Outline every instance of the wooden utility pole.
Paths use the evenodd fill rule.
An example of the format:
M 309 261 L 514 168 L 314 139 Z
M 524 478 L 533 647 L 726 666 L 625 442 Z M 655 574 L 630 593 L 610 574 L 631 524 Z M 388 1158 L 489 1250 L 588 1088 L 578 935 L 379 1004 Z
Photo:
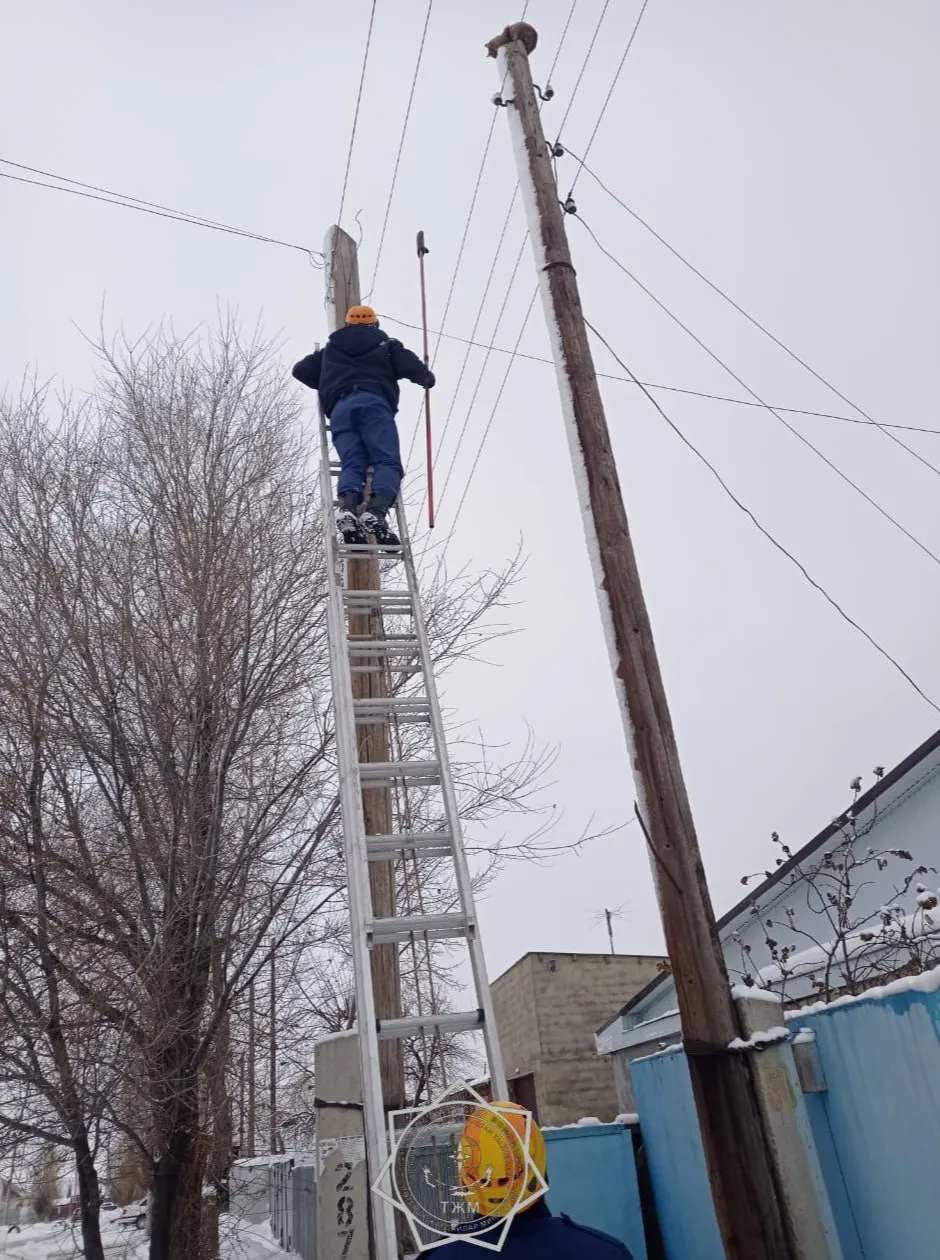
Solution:
M 528 60 L 537 40 L 533 27 L 518 22 L 487 45 L 508 85 L 505 95 L 546 317 L 549 325 L 585 532 L 639 799 L 641 821 L 647 835 L 667 945 L 675 979 L 685 1045 L 715 1205 L 728 1260 L 791 1260 L 747 1059 L 727 1049 L 738 1027 L 628 524 L 585 325 L 548 146 L 543 133 Z
M 248 1095 L 247 1126 L 247 1154 L 250 1158 L 255 1156 L 255 1087 L 256 1048 L 255 1041 L 255 994 L 254 981 L 251 980 L 248 987 L 248 1026 L 247 1077 Z
M 356 243 L 342 228 L 332 227 L 327 242 L 327 311 L 331 332 L 343 326 L 348 308 L 360 304 L 360 287 Z M 398 946 L 394 944 L 375 946 L 370 953 L 376 1019 L 399 1019 L 403 1014 Z M 384 1101 L 388 1109 L 402 1109 L 405 1105 L 403 1048 L 400 1040 L 379 1041 L 380 1066 Z M 373 915 L 379 919 L 396 915 L 396 882 L 393 862 L 370 862 L 369 871 Z M 393 831 L 391 792 L 386 786 L 362 790 L 365 831 L 367 835 L 390 835 Z M 355 658 L 367 670 L 352 674 L 353 699 L 384 698 L 388 695 L 382 657 Z M 364 763 L 389 762 L 389 735 L 387 723 L 375 722 L 358 727 L 359 760 Z M 380 561 L 368 557 L 348 560 L 347 585 L 348 590 L 381 590 Z M 384 639 L 384 627 L 379 603 L 368 613 L 349 614 L 348 631 L 350 639 Z

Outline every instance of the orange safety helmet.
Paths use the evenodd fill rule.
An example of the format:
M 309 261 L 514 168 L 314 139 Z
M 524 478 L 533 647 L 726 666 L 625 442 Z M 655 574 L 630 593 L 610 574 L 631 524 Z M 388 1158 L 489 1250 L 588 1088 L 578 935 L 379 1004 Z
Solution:
M 363 305 L 357 305 L 350 308 L 346 316 L 346 325 L 378 325 L 378 318 L 376 313 L 371 307 Z
M 529 1112 L 516 1104 L 499 1102 L 477 1108 L 466 1118 L 457 1156 L 461 1182 L 468 1200 L 478 1215 L 502 1219 L 512 1211 L 525 1211 L 545 1192 L 546 1150 L 543 1135 Z M 526 1158 L 527 1128 L 528 1132 L 528 1162 Z

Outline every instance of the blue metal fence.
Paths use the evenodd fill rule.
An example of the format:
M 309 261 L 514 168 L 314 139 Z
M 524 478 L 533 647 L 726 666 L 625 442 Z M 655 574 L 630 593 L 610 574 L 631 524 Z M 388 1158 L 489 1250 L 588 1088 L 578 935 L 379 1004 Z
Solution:
M 828 1092 L 815 1096 L 809 1113 L 820 1148 L 830 1139 L 835 1159 L 826 1173 L 836 1209 L 841 1185 L 843 1213 L 839 1225 L 847 1260 L 897 1260 L 901 1256 L 940 1255 L 937 1201 L 940 1178 L 940 994 L 907 991 L 836 1007 L 799 1020 L 799 1025 L 813 1028 Z
M 686 1059 L 682 1051 L 672 1051 L 632 1062 L 630 1069 L 663 1243 L 668 1260 L 725 1260 L 725 1253 L 714 1211 Z
M 292 1174 L 292 1230 L 291 1247 L 303 1260 L 316 1260 L 316 1213 L 317 1195 L 316 1168 L 311 1167 L 294 1167 Z
M 545 1131 L 549 1188 L 548 1203 L 554 1214 L 565 1213 L 577 1222 L 610 1234 L 625 1243 L 636 1260 L 647 1260 L 640 1199 L 631 1131 L 621 1123 L 594 1126 L 572 1127 Z
M 937 1204 L 940 1150 L 940 970 L 910 990 L 891 986 L 887 992 L 799 1017 L 789 1026 L 813 1028 L 827 1091 L 804 1096 L 845 1260 L 899 1260 L 904 1257 L 940 1255 Z M 724 1255 L 712 1206 L 687 1066 L 682 1052 L 674 1051 L 633 1062 L 631 1072 L 667 1260 L 723 1260 Z

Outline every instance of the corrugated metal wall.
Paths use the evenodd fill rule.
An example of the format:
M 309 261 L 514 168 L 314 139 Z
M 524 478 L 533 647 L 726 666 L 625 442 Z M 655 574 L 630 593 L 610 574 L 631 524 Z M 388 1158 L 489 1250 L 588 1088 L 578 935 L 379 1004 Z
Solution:
M 573 1221 L 605 1232 L 624 1242 L 635 1260 L 647 1260 L 642 1215 L 631 1131 L 621 1123 L 595 1126 L 565 1128 L 545 1131 L 547 1153 L 549 1190 L 548 1203 L 553 1213 L 569 1215 Z
M 635 1260 L 647 1260 L 631 1132 L 622 1123 L 546 1131 L 550 1207 L 555 1214 L 566 1213 L 576 1222 L 608 1233 L 626 1243 Z M 316 1172 L 314 1167 L 293 1167 L 287 1162 L 271 1168 L 270 1196 L 272 1232 L 284 1248 L 295 1251 L 303 1260 L 316 1260 Z M 416 1167 L 425 1164 L 431 1177 L 416 1176 L 413 1184 L 437 1215 L 443 1210 L 441 1194 L 435 1187 L 445 1187 L 455 1179 L 453 1149 L 446 1144 L 413 1154 Z
M 684 1053 L 674 1051 L 635 1061 L 631 1066 L 631 1073 L 663 1243 L 668 1260 L 725 1260 L 725 1253 L 713 1207 L 688 1069 Z
M 896 1260 L 903 1256 L 940 1255 L 940 1225 L 938 1221 L 938 1188 L 940 1184 L 940 993 L 905 992 L 877 1000 L 865 1000 L 798 1020 L 800 1026 L 813 1027 L 828 1091 L 816 1096 L 824 1104 L 809 1111 L 819 1145 L 823 1145 L 827 1125 L 857 1232 L 854 1253 L 850 1248 L 851 1238 L 842 1237 L 847 1260 Z
M 789 1026 L 813 1028 L 828 1091 L 805 1098 L 846 1260 L 898 1260 L 902 1257 L 940 1256 L 940 1230 L 937 1205 L 940 1171 L 940 992 L 905 991 L 862 1000 L 801 1017 Z M 723 1252 L 712 1206 L 687 1067 L 680 1051 L 636 1061 L 631 1070 L 653 1187 L 668 1260 L 723 1260 Z
M 316 1184 L 316 1169 L 312 1167 L 298 1167 L 293 1170 L 292 1179 L 293 1212 L 292 1219 L 292 1248 L 304 1260 L 316 1260 Z

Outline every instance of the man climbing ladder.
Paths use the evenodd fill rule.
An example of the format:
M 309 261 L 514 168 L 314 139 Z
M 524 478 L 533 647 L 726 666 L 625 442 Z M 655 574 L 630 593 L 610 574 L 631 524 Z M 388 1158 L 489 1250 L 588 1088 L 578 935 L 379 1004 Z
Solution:
M 325 347 L 295 363 L 292 375 L 309 388 L 318 390 L 324 413 L 329 419 L 333 444 L 340 458 L 341 468 L 337 491 L 337 528 L 346 543 L 365 543 L 371 534 L 379 545 L 397 545 L 399 541 L 388 525 L 387 515 L 397 498 L 403 473 L 395 415 L 399 404 L 398 380 L 407 379 L 427 390 L 435 385 L 435 377 L 418 356 L 380 330 L 375 310 L 362 305 L 352 307 L 346 315 L 346 325 L 331 334 Z M 373 468 L 371 494 L 367 503 L 361 507 L 368 467 Z

